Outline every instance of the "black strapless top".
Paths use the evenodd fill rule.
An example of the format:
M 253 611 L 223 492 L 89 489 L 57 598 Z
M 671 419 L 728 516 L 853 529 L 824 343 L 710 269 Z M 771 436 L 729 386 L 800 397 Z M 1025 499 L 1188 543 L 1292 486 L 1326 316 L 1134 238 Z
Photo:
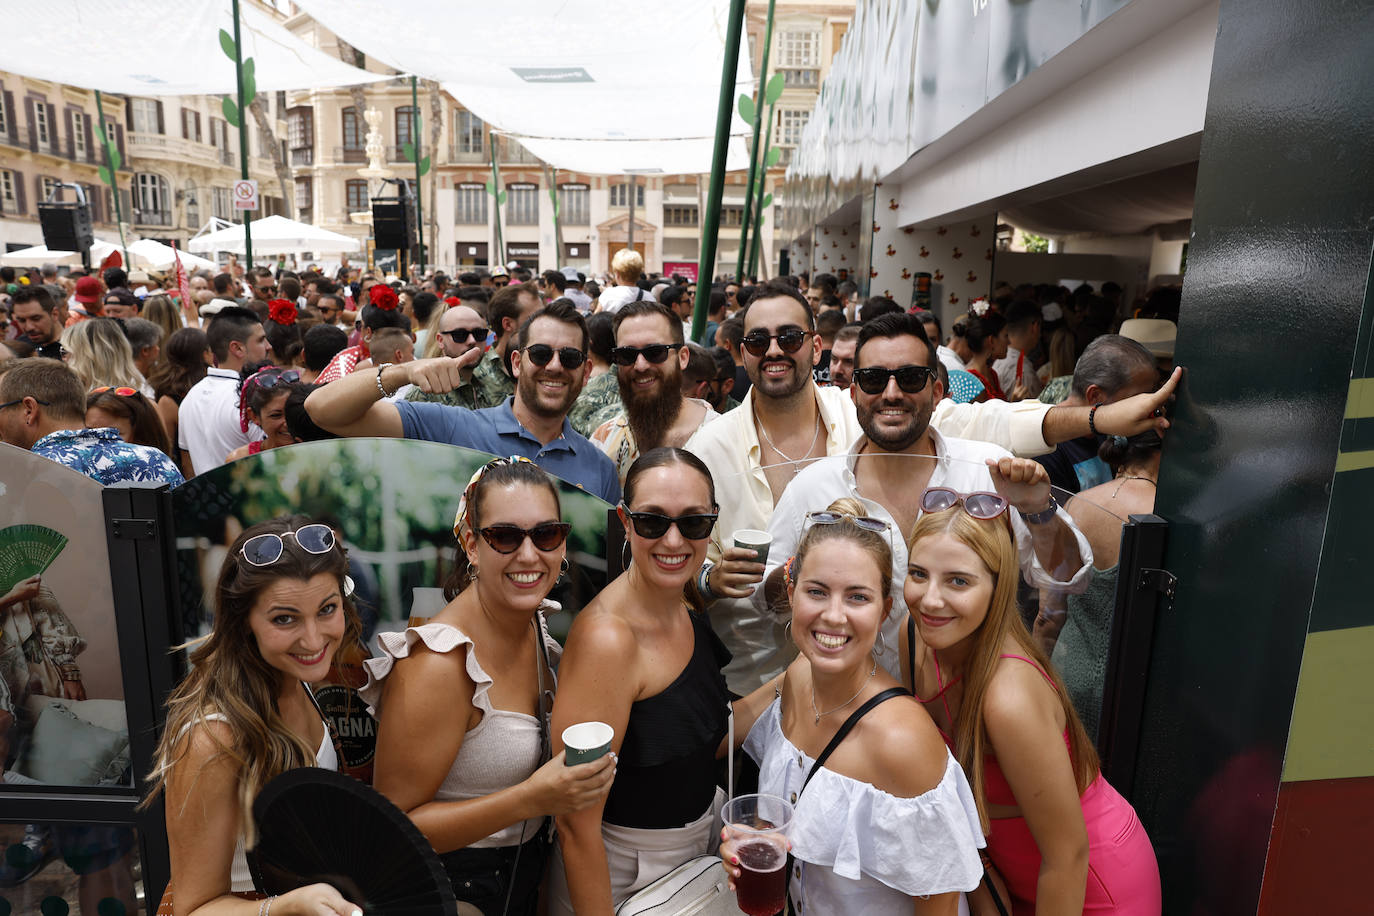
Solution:
M 698 819 L 712 803 L 716 786 L 716 750 L 727 732 L 730 696 L 722 671 L 732 655 L 711 629 L 705 615 L 690 614 L 695 642 L 692 656 L 678 677 L 660 693 L 633 703 L 620 752 L 617 775 L 606 802 L 603 821 L 620 826 L 655 829 L 679 827 Z

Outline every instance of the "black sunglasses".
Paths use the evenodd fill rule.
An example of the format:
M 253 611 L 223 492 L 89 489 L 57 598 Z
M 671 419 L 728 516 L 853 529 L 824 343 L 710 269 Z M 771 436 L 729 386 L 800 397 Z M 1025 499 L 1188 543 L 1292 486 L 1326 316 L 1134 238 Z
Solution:
M 574 370 L 580 367 L 586 359 L 586 353 L 574 347 L 563 347 L 556 349 L 546 344 L 534 344 L 523 348 L 531 362 L 538 367 L 547 366 L 552 360 L 556 351 L 563 369 Z
M 470 339 L 479 343 L 485 341 L 490 332 L 488 328 L 484 327 L 477 327 L 469 329 L 459 328 L 447 331 L 439 331 L 440 334 L 449 336 L 456 343 L 462 343 Z
M 23 398 L 0 403 L 0 409 L 5 409 L 22 403 L 23 399 Z M 43 406 L 51 406 L 51 402 L 34 398 L 36 403 Z
M 785 353 L 790 354 L 798 352 L 812 332 L 797 328 L 790 328 L 782 331 L 775 335 L 771 335 L 763 331 L 757 331 L 751 332 L 742 339 L 742 345 L 751 354 L 757 357 L 763 356 L 768 350 L 772 340 L 777 340 L 779 348 Z
M 501 554 L 511 554 L 520 548 L 527 536 L 536 548 L 543 552 L 553 551 L 565 542 L 571 528 L 570 523 L 560 522 L 546 522 L 537 525 L 530 529 L 525 529 L 514 525 L 500 524 L 480 528 L 479 532 L 491 548 Z
M 933 370 L 924 366 L 908 365 L 892 369 L 881 367 L 867 367 L 855 370 L 853 374 L 853 381 L 864 393 L 872 395 L 880 394 L 887 388 L 889 377 L 895 377 L 899 388 L 906 393 L 917 393 L 923 390 L 934 375 Z
M 629 367 L 635 364 L 641 354 L 650 364 L 661 364 L 667 359 L 670 352 L 680 349 L 682 344 L 654 344 L 643 347 L 617 346 L 613 348 L 611 352 L 612 359 L 618 366 Z
M 718 517 L 718 513 L 685 515 L 673 517 L 651 512 L 632 512 L 622 503 L 622 507 L 631 520 L 633 529 L 638 536 L 651 539 L 663 537 L 672 525 L 676 525 L 681 535 L 688 540 L 700 540 L 708 537 Z

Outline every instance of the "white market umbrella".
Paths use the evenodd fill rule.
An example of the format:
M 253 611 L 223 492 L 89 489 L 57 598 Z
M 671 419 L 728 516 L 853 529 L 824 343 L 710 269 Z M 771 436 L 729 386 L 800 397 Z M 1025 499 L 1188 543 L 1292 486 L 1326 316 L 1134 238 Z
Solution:
M 316 254 L 351 254 L 360 251 L 361 242 L 348 236 L 289 219 L 278 214 L 251 222 L 252 243 L 254 250 L 265 254 L 298 254 L 309 252 Z M 188 246 L 193 252 L 209 252 L 222 251 L 240 254 L 244 253 L 244 226 L 240 224 L 190 240 Z
M 47 262 L 60 266 L 78 266 L 82 264 L 80 252 L 48 249 L 45 244 L 13 251 L 0 256 L 0 265 L 23 267 L 40 267 Z M 90 249 L 90 260 L 93 267 L 111 253 L 120 249 L 117 244 L 96 239 Z
M 162 271 L 174 269 L 177 253 L 172 247 L 152 239 L 139 239 L 128 246 L 129 255 L 136 268 L 150 269 Z M 180 250 L 180 259 L 187 272 L 201 269 L 214 270 L 218 267 L 214 261 Z

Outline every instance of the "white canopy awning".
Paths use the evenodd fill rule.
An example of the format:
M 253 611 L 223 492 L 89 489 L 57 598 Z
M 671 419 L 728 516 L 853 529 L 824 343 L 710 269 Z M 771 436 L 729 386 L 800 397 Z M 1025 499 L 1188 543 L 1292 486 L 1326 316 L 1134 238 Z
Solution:
M 237 84 L 234 63 L 221 49 L 219 30 L 234 34 L 231 0 L 200 0 L 194 3 L 161 0 L 0 0 L 0 15 L 12 38 L 5 42 L 3 70 L 35 78 L 112 93 L 147 96 L 235 93 Z M 241 3 L 243 58 L 253 57 L 257 89 L 263 91 L 334 87 L 377 81 L 390 77 L 358 69 L 305 43 L 251 3 Z M 53 48 L 63 35 L 74 44 L 64 50 Z M 17 40 L 14 35 L 50 36 L 52 40 Z
M 156 270 L 170 270 L 174 268 L 177 252 L 170 246 L 152 239 L 141 239 L 128 245 L 128 253 L 136 268 L 146 268 Z M 182 264 L 187 272 L 201 269 L 214 270 L 217 266 L 215 262 L 190 253 L 185 250 L 179 250 L 179 256 Z
M 386 9 L 393 22 L 424 23 L 424 28 L 374 29 L 376 7 L 372 0 L 296 0 L 297 5 L 346 41 L 388 66 L 434 80 L 475 114 L 555 167 L 599 174 L 651 172 L 694 174 L 710 172 L 729 6 L 728 0 L 676 0 L 670 3 L 633 2 L 608 6 L 600 0 L 507 0 L 501 3 L 456 5 L 446 0 L 393 0 Z M 752 94 L 755 83 L 748 55 L 742 46 L 733 94 L 729 169 L 747 168 L 748 156 L 742 138 L 752 130 L 733 110 L 733 100 L 740 92 Z M 483 36 L 456 49 L 454 35 Z
M 362 245 L 357 239 L 277 215 L 251 222 L 252 242 L 255 253 L 270 254 L 298 254 L 309 252 L 316 254 L 356 253 Z M 224 252 L 244 253 L 244 226 L 240 224 L 194 238 L 187 245 L 194 252 Z
M 9 266 L 38 268 L 47 263 L 63 266 L 78 266 L 82 264 L 80 252 L 48 249 L 46 245 L 39 245 L 0 254 L 0 265 Z M 119 250 L 119 244 L 96 239 L 90 249 L 90 261 L 93 267 L 115 250 Z

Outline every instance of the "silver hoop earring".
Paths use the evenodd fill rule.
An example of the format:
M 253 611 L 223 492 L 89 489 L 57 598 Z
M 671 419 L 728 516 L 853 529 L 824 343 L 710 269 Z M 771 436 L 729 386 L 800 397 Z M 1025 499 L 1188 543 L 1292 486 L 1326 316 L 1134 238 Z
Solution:
M 628 569 L 631 563 L 632 557 L 628 540 L 625 540 L 622 545 L 621 555 L 622 563 L 622 569 Z
M 875 655 L 882 656 L 886 650 L 885 640 L 882 631 L 879 629 L 875 643 Z
M 792 640 L 792 635 L 791 631 L 792 629 L 792 620 L 793 619 L 789 618 L 786 623 L 784 627 L 784 632 L 786 640 Z
M 566 557 L 561 559 L 558 581 L 561 582 L 569 571 L 570 565 Z
M 479 569 L 477 565 L 470 563 L 468 573 L 469 582 L 475 582 L 479 576 Z

